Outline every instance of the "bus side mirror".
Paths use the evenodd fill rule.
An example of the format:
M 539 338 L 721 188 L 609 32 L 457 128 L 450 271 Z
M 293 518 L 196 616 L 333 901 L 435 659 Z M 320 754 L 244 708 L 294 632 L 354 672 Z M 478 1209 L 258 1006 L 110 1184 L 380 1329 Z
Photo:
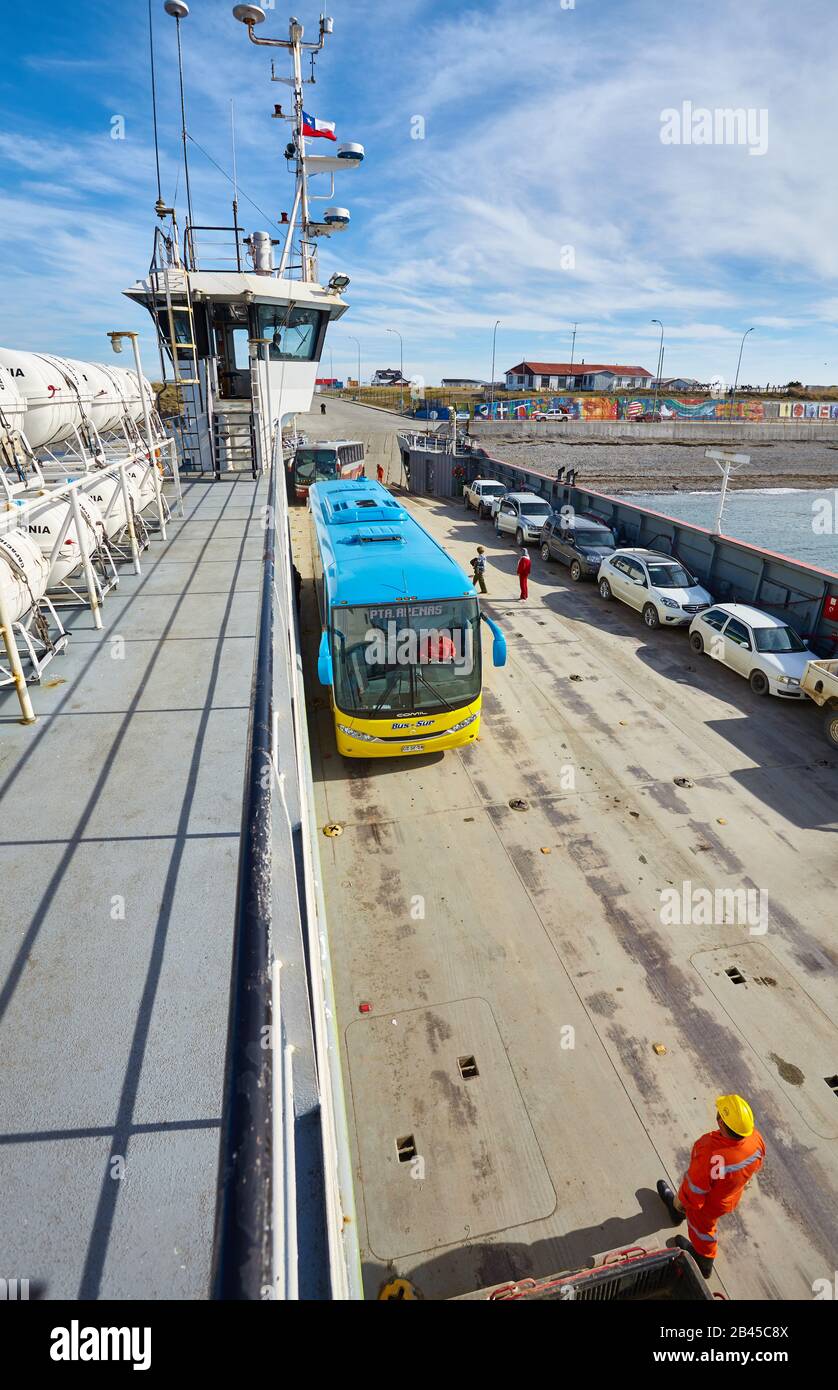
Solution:
M 328 630 L 323 630 L 319 647 L 317 669 L 319 682 L 325 686 L 331 686 L 333 682 L 333 672 Z
M 486 622 L 493 634 L 492 656 L 493 666 L 500 669 L 506 665 L 507 655 L 507 645 L 505 637 L 498 625 L 482 611 L 481 619 Z

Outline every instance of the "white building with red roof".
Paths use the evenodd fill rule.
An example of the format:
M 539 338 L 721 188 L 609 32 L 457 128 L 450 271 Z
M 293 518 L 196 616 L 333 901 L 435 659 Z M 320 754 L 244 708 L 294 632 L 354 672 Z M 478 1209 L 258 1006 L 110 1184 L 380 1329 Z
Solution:
M 651 386 L 653 381 L 652 373 L 640 366 L 616 364 L 559 363 L 524 361 L 505 372 L 507 390 L 560 391 L 566 390 L 603 391 L 627 389 L 631 390 Z

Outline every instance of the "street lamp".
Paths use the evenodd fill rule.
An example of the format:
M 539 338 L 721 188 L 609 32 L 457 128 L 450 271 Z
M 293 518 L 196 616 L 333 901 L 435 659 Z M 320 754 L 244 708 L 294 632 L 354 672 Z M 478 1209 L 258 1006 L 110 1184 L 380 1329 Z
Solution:
M 740 347 L 733 391 L 732 412 L 735 416 L 736 408 L 736 396 L 744 344 L 747 337 L 751 333 L 755 331 L 755 327 L 750 327 L 743 335 Z
M 396 330 L 388 328 L 386 331 L 394 334 L 399 337 L 400 345 L 400 367 L 401 389 L 401 413 L 404 414 L 404 404 L 403 385 L 404 381 L 403 362 L 403 342 L 402 335 Z
M 361 385 L 361 348 L 359 340 L 353 335 L 348 335 L 350 339 L 356 343 L 358 351 L 357 383 L 359 389 Z
M 490 416 L 493 412 L 495 383 L 495 362 L 496 340 L 497 327 L 499 326 L 501 321 L 496 321 L 494 327 L 493 333 L 492 356 L 492 363 L 490 389 L 490 407 L 491 405 Z
M 661 332 L 658 361 L 653 402 L 653 417 L 657 412 L 657 406 L 658 396 L 663 360 L 664 327 L 661 321 L 654 319 L 650 322 L 660 327 Z

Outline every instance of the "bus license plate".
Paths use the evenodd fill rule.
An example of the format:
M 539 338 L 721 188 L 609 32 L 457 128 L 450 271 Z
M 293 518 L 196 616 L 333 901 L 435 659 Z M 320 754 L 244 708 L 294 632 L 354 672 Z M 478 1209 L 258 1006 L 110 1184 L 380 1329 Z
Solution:
M 401 753 L 411 753 L 424 751 L 424 744 L 405 744 L 401 746 Z

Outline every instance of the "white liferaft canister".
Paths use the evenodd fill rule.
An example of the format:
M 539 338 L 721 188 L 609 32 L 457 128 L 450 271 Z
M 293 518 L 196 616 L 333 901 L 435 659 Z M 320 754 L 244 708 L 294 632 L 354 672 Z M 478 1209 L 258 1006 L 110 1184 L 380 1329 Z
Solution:
M 105 533 L 108 539 L 118 535 L 127 526 L 127 515 L 120 477 L 118 473 L 105 476 L 85 488 L 84 497 L 97 507 L 103 521 Z M 128 491 L 135 511 L 140 510 L 140 493 L 132 473 L 133 465 L 127 465 L 126 472 Z
M 83 564 L 77 531 L 69 500 L 60 498 L 34 516 L 28 516 L 23 519 L 22 526 L 48 560 L 52 557 L 47 586 L 53 589 Z M 85 495 L 79 495 L 79 504 L 87 549 L 89 556 L 106 536 L 102 515 L 96 503 Z M 69 524 L 57 553 L 53 557 L 53 551 L 69 512 Z M 14 499 L 17 504 L 46 494 L 39 490 Z
M 46 592 L 49 573 L 49 563 L 36 542 L 25 531 L 15 530 L 0 536 L 0 583 L 11 621 L 16 622 L 28 612 L 34 603 Z
M 23 352 L 0 348 L 0 366 L 4 367 L 26 402 L 27 411 L 21 426 L 33 449 L 62 442 L 70 438 L 76 429 L 82 428 L 92 400 L 92 389 L 69 360 L 46 354 Z

